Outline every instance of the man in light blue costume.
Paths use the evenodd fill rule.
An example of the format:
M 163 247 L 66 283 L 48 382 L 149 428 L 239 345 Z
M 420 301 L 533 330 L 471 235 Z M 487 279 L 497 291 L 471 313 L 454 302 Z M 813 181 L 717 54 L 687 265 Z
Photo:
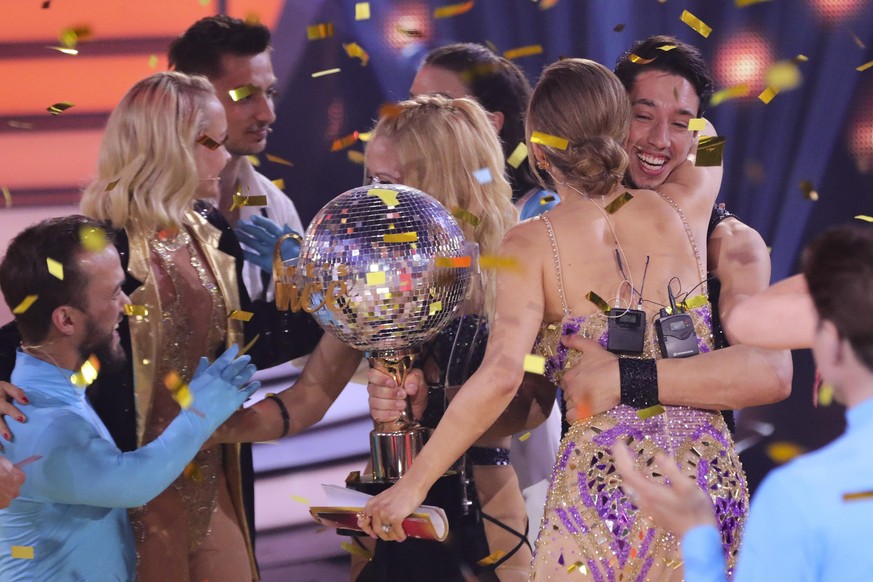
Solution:
M 125 508 L 141 506 L 166 488 L 181 472 L 213 431 L 251 395 L 259 384 L 246 384 L 255 370 L 247 356 L 236 358 L 238 348 L 232 347 L 211 364 L 203 357 L 190 384 L 180 392 L 193 398 L 158 439 L 135 451 L 122 454 L 85 397 L 89 357 L 94 356 L 105 370 L 124 358 L 116 328 L 129 301 L 120 288 L 125 278 L 118 254 L 111 242 L 114 233 L 82 215 L 46 220 L 23 231 L 13 240 L 0 267 L 0 286 L 7 304 L 14 309 L 22 338 L 11 380 L 27 392 L 30 403 L 28 421 L 14 427 L 15 440 L 6 445 L 5 455 L 13 462 L 26 467 L 27 478 L 9 507 L 0 511 L 0 579 L 5 581 L 134 580 L 136 560 L 134 538 Z
M 793 325 L 796 338 L 807 328 L 815 330 L 808 342 L 824 380 L 833 388 L 835 398 L 846 406 L 847 431 L 831 444 L 769 473 L 753 499 L 734 582 L 785 580 L 804 581 L 873 580 L 873 553 L 869 552 L 870 526 L 873 521 L 873 455 L 869 452 L 873 436 L 873 227 L 855 225 L 830 230 L 807 249 L 804 270 L 805 283 L 799 292 L 782 283 L 748 303 L 758 314 L 759 341 L 765 342 L 774 328 Z M 709 500 L 692 481 L 681 476 L 667 458 L 658 462 L 673 486 L 662 485 L 637 474 L 626 450 L 616 450 L 617 465 L 624 479 L 625 491 L 638 506 L 666 528 L 681 536 L 686 580 L 692 582 L 726 581 L 724 555 L 719 535 L 713 526 L 713 511 Z M 772 316 L 774 303 L 797 306 L 791 319 Z M 805 286 L 815 308 L 804 308 Z M 817 324 L 805 325 L 809 320 L 817 320 Z

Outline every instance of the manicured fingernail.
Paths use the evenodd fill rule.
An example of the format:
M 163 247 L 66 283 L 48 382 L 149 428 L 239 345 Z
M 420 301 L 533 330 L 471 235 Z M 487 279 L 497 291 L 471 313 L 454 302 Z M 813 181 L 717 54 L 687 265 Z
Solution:
M 17 417 L 17 419 L 19 422 L 23 422 L 25 421 L 25 417 L 24 416 L 21 416 Z
M 26 396 L 22 396 L 22 401 L 25 403 L 29 404 L 29 401 Z
M 9 440 L 10 440 L 10 436 L 9 433 L 5 433 L 4 431 L 3 435 L 4 439 Z

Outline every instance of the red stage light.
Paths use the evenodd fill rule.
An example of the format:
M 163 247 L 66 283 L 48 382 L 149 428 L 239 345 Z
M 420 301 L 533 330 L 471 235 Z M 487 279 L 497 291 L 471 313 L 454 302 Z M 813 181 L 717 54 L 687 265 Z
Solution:
M 426 42 L 433 37 L 433 26 L 428 6 L 418 2 L 414 3 L 404 3 L 395 7 L 384 21 L 383 30 L 383 38 L 388 46 L 399 52 L 413 43 Z
M 860 172 L 864 173 L 873 171 L 873 112 L 869 106 L 873 101 L 873 90 L 867 90 L 863 97 L 858 96 L 854 111 L 850 117 L 850 124 L 848 130 L 848 148 L 855 161 Z
M 727 41 L 719 47 L 714 62 L 714 70 L 717 88 L 724 88 L 740 84 L 747 84 L 750 89 L 749 96 L 753 98 L 764 88 L 767 71 L 774 61 L 773 51 L 769 42 L 761 35 L 755 32 L 742 32 Z
M 864 0 L 810 0 L 810 5 L 817 17 L 826 23 L 830 24 L 846 20 L 850 16 L 858 12 L 864 3 Z

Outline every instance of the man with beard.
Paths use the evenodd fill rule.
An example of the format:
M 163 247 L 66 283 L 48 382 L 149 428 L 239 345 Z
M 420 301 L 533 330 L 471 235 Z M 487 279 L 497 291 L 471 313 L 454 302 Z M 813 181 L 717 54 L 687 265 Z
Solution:
M 125 508 L 143 505 L 165 489 L 182 471 L 211 433 L 253 393 L 259 383 L 246 384 L 255 370 L 247 355 L 236 359 L 238 348 L 232 347 L 210 365 L 204 357 L 186 389 L 192 399 L 160 437 L 136 451 L 122 454 L 85 397 L 85 386 L 92 379 L 89 369 L 109 369 L 125 360 L 117 328 L 129 299 L 121 289 L 125 279 L 118 253 L 112 244 L 113 232 L 97 222 L 79 215 L 47 220 L 24 230 L 13 240 L 0 267 L 0 286 L 7 304 L 13 308 L 22 339 L 11 380 L 26 391 L 30 402 L 28 422 L 15 426 L 15 439 L 7 444 L 6 456 L 29 473 L 17 499 L 0 512 L 0 579 L 9 580 L 131 580 L 135 575 L 136 556 L 133 534 Z M 80 241 L 106 238 L 106 244 L 86 245 Z

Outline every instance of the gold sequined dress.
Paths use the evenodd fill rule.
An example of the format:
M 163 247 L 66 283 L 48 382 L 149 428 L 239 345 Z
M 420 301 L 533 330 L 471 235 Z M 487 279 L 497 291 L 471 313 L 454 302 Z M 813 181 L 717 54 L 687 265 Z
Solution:
M 531 580 L 592 580 L 597 582 L 681 580 L 683 575 L 681 552 L 678 539 L 642 516 L 624 493 L 609 450 L 615 443 L 626 443 L 637 455 L 636 468 L 659 478 L 650 462 L 657 451 L 664 451 L 674 458 L 685 474 L 694 477 L 699 486 L 712 497 L 730 570 L 734 565 L 748 508 L 748 492 L 745 477 L 728 429 L 719 412 L 678 406 L 664 406 L 664 413 L 644 419 L 639 418 L 636 410 L 624 404 L 610 410 L 574 423 L 562 440 L 551 479 L 545 512 L 536 544 Z M 581 354 L 560 344 L 561 335 L 578 334 L 607 346 L 606 316 L 597 314 L 586 317 L 566 317 L 563 323 L 543 324 L 535 352 L 547 358 L 546 374 L 557 384 L 565 370 L 577 361 Z M 702 353 L 712 349 L 710 308 L 708 304 L 690 311 L 698 336 L 698 347 Z M 642 358 L 660 358 L 660 353 L 651 336 L 649 324 Z

